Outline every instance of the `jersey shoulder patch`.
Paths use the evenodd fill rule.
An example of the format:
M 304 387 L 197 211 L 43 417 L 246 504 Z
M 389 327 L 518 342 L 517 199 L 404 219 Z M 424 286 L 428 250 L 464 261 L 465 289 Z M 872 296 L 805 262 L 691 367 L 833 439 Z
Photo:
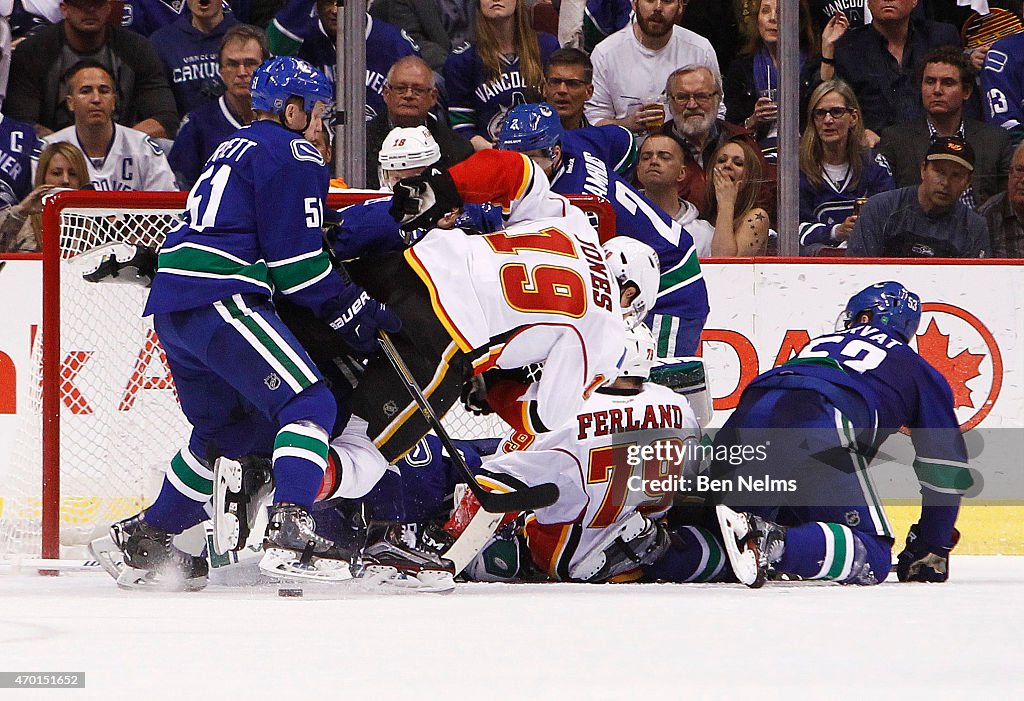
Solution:
M 147 135 L 144 137 L 144 141 L 149 147 L 153 152 L 155 156 L 163 156 L 164 152 L 161 146 L 157 142 Z
M 405 29 L 400 29 L 400 34 L 417 53 L 420 51 L 420 48 L 416 41 L 407 33 Z
M 467 52 L 471 48 L 471 44 L 468 42 L 463 42 L 463 43 L 451 50 L 453 54 L 461 54 Z
M 293 139 L 290 144 L 292 155 L 296 160 L 301 161 L 312 162 L 320 166 L 324 166 L 325 162 L 321 154 L 313 144 L 304 139 Z

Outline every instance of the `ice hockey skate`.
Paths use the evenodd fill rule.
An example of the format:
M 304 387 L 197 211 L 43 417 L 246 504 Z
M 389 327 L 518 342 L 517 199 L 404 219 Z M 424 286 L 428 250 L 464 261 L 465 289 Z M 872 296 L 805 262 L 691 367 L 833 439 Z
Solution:
M 242 550 L 245 546 L 260 510 L 266 503 L 274 487 L 272 464 L 269 459 L 255 456 L 246 456 L 236 461 L 225 457 L 218 458 L 214 465 L 214 502 L 213 523 L 214 545 L 218 553 Z
M 758 588 L 764 585 L 771 571 L 771 566 L 781 558 L 785 545 L 785 528 L 753 514 L 737 512 L 724 505 L 717 505 L 716 510 L 717 519 L 721 528 L 726 552 L 735 575 L 740 582 L 752 588 Z
M 265 539 L 263 543 L 264 554 L 259 566 L 263 572 L 270 575 L 308 579 L 326 582 L 341 582 L 352 578 L 350 566 L 352 555 L 331 541 L 317 534 L 313 518 L 307 510 L 300 505 L 280 503 L 274 505 L 271 510 Z
M 359 575 L 364 579 L 400 587 L 439 593 L 454 590 L 455 567 L 450 561 L 425 548 L 418 545 L 415 532 L 403 524 L 392 522 L 370 522 L 367 527 L 367 539 L 361 553 L 362 560 Z
M 127 589 L 148 589 L 172 591 L 198 591 L 207 585 L 209 567 L 205 557 L 191 555 L 172 545 L 174 535 L 153 526 L 144 520 L 144 512 L 111 525 L 109 537 L 94 540 L 89 547 L 91 552 L 109 574 L 115 578 L 119 587 Z
M 590 553 L 570 568 L 570 575 L 573 580 L 600 583 L 606 582 L 613 577 L 654 561 L 663 554 L 669 545 L 669 536 L 665 529 L 638 512 L 634 513 L 616 528 L 607 528 L 607 535 L 593 546 Z

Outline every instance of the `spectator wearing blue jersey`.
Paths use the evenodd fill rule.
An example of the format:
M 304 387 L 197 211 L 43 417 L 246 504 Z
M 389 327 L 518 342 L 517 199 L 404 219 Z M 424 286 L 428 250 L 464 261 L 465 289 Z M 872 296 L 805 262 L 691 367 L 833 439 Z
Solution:
M 218 74 L 218 51 L 225 33 L 238 22 L 233 15 L 224 13 L 224 0 L 186 0 L 191 13 L 182 16 L 171 25 L 163 27 L 152 34 L 151 39 L 165 67 L 167 77 L 175 96 L 178 113 L 183 116 L 203 103 L 216 99 L 224 89 Z
M 987 54 L 981 72 L 981 86 L 985 118 L 989 123 L 1003 128 L 1010 132 L 1012 141 L 1016 144 L 1024 140 L 1024 33 L 1019 33 L 998 40 L 992 45 Z
M 730 563 L 739 581 L 753 587 L 762 586 L 771 574 L 865 585 L 879 584 L 889 576 L 895 534 L 887 518 L 869 467 L 883 442 L 906 426 L 916 456 L 912 464 L 921 492 L 921 512 L 898 556 L 897 575 L 900 582 L 945 582 L 949 576 L 949 556 L 959 537 L 955 526 L 962 498 L 975 484 L 948 381 L 910 346 L 920 324 L 921 299 L 896 281 L 874 284 L 849 298 L 837 332 L 811 340 L 794 359 L 756 377 L 743 391 L 736 409 L 715 437 L 715 455 L 729 455 L 712 466 L 712 476 L 729 482 L 735 491 L 722 491 L 717 513 Z M 763 479 L 776 486 L 765 491 L 737 488 L 744 479 Z
M 41 148 L 41 142 L 31 124 L 26 123 L 0 114 L 0 208 L 12 206 L 21 201 L 32 188 L 32 160 L 37 157 Z
M 440 71 L 452 47 L 452 43 L 445 25 L 445 19 L 437 0 L 375 0 L 369 8 L 370 15 L 400 28 L 418 45 L 422 57 L 434 71 Z
M 170 138 L 175 133 L 179 117 L 160 59 L 152 45 L 147 39 L 123 28 L 110 26 L 111 3 L 107 0 L 69 0 L 60 4 L 65 20 L 56 25 L 42 28 L 19 44 L 12 57 L 10 81 L 4 105 L 4 114 L 35 124 L 38 135 L 43 136 L 71 125 L 73 118 L 66 105 L 67 86 L 64 77 L 68 69 L 80 60 L 93 59 L 103 64 L 114 75 L 118 105 L 115 120 L 120 124 L 131 127 L 157 138 Z
M 193 3 L 179 0 L 169 2 L 165 0 L 123 0 L 122 26 L 146 37 L 150 37 L 157 31 L 176 22 L 195 10 Z M 253 17 L 261 3 L 266 5 L 265 0 L 228 0 L 223 3 L 224 11 L 232 16 L 238 22 L 256 21 Z M 212 0 L 201 0 L 198 4 L 206 11 L 207 5 L 212 4 Z
M 267 33 L 271 53 L 275 55 L 294 55 L 308 62 L 322 71 L 334 83 L 337 62 L 336 39 L 338 28 L 338 8 L 332 0 L 319 0 L 311 4 L 306 0 L 294 0 L 276 15 Z M 366 122 L 386 110 L 382 94 L 389 68 L 401 57 L 419 54 L 419 49 L 402 29 L 366 14 L 365 50 L 366 54 Z
M 181 189 L 190 189 L 200 174 L 206 160 L 218 145 L 233 132 L 252 122 L 250 82 L 253 72 L 270 56 L 264 32 L 252 25 L 234 24 L 224 35 L 219 47 L 218 60 L 220 79 L 225 87 L 225 93 L 212 102 L 206 102 L 185 116 L 168 157 L 169 162 Z
M 800 255 L 816 255 L 823 247 L 845 248 L 858 216 L 858 201 L 895 188 L 895 183 L 886 160 L 863 146 L 864 129 L 856 96 L 848 84 L 839 80 L 822 82 L 812 93 L 809 101 L 807 125 L 800 142 Z
M 989 236 L 985 220 L 959 199 L 969 183 L 974 164 L 974 153 L 969 143 L 957 137 L 943 137 L 932 142 L 920 167 L 922 184 L 877 194 L 862 207 L 849 241 L 847 255 L 875 257 L 955 257 L 970 258 L 985 257 L 989 250 Z
M 548 58 L 559 46 L 554 35 L 536 32 L 530 25 L 523 0 L 478 0 L 473 42 L 455 48 L 446 60 L 443 72 L 448 97 L 449 116 L 453 128 L 471 142 L 476 150 L 492 148 L 507 112 L 516 105 L 535 101 L 539 96 L 544 77 L 543 67 Z

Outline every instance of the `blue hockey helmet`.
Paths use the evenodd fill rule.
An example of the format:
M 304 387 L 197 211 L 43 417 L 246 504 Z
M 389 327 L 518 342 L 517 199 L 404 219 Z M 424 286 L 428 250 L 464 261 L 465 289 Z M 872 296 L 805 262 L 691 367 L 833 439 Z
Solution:
M 304 61 L 290 56 L 282 56 L 269 59 L 263 63 L 254 71 L 250 86 L 252 109 L 277 115 L 283 112 L 288 99 L 293 96 L 302 98 L 305 111 L 312 112 L 316 103 L 330 104 L 333 99 L 333 90 L 328 78 L 320 71 Z
M 559 116 L 552 106 L 546 103 L 523 104 L 513 107 L 507 114 L 496 143 L 499 149 L 521 152 L 543 149 L 550 150 L 553 146 L 561 144 L 563 129 Z
M 906 342 L 916 335 L 921 315 L 921 305 L 919 296 L 908 290 L 900 283 L 893 281 L 886 281 L 869 286 L 851 297 L 840 319 L 843 328 L 848 328 L 856 323 L 857 317 L 863 313 L 871 314 L 870 324 L 886 327 Z

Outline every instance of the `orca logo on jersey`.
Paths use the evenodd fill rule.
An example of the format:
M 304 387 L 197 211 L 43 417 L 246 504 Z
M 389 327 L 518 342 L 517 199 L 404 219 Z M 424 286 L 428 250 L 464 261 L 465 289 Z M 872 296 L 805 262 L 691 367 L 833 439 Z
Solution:
M 304 139 L 296 139 L 291 142 L 291 150 L 293 155 L 296 160 L 301 161 L 312 162 L 320 166 L 324 166 L 325 162 L 321 154 L 313 144 Z
M 272 372 L 271 374 L 267 376 L 264 380 L 265 385 L 272 391 L 277 390 L 281 384 L 281 380 L 277 374 Z

